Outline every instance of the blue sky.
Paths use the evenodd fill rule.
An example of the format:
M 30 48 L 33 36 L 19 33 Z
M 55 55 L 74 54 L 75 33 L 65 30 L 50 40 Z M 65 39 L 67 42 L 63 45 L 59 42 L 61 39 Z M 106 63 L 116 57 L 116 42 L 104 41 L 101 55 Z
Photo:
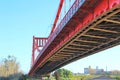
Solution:
M 26 73 L 29 71 L 30 66 L 31 62 L 32 44 L 32 38 L 34 34 L 34 36 L 43 37 L 47 37 L 49 34 L 51 30 L 52 25 L 56 14 L 59 3 L 59 1 L 57 0 L 0 0 L 0 60 L 1 60 L 9 55 L 14 55 L 17 59 L 17 60 L 20 64 L 21 69 Z M 119 56 L 120 56 L 119 52 L 120 46 L 118 46 L 108 50 L 100 52 L 96 54 L 86 58 L 79 60 L 68 65 L 63 68 L 65 68 L 73 71 L 74 72 L 83 72 L 83 69 L 84 67 L 88 67 L 90 65 L 94 68 L 97 66 L 99 66 L 99 68 L 106 68 L 107 65 L 108 69 L 109 70 L 116 69 L 120 69 Z M 66 3 L 68 9 L 68 2 L 67 4 Z M 63 16 L 63 13 L 62 14 Z

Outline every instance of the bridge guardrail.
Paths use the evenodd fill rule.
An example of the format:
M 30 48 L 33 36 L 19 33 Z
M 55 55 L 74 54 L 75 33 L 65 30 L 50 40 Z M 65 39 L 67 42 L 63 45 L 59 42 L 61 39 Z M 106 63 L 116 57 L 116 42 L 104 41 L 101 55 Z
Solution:
M 35 59 L 35 63 L 38 59 L 42 54 L 50 44 L 60 32 L 68 22 L 79 8 L 80 8 L 85 1 L 86 0 L 76 0 L 66 14 L 57 27 L 53 33 L 48 37 L 48 41 L 43 48 L 39 54 L 36 59 L 37 59 L 36 61 Z

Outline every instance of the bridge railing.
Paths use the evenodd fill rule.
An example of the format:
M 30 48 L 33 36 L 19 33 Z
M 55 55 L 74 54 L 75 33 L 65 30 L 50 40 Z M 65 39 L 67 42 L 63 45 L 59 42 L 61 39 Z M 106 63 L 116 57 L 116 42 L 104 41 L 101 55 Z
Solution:
M 81 6 L 85 1 L 86 0 L 76 0 L 73 4 L 72 6 L 68 11 L 64 17 L 61 21 L 59 25 L 57 27 L 55 31 L 52 36 L 54 37 L 52 38 L 57 37 L 55 36 L 59 34 L 59 33 L 64 27 L 72 17 L 75 13 Z
M 48 38 L 48 40 L 44 47 L 43 47 L 41 51 L 37 57 L 35 61 L 35 63 L 38 59 L 46 49 L 55 38 L 60 32 L 68 22 L 72 17 L 75 13 L 81 6 L 85 1 L 86 0 L 75 0 L 75 1 L 71 7 L 66 14 L 59 24 L 55 30 Z
M 84 0 L 76 0 L 73 4 L 72 6 L 68 11 L 64 17 L 59 24 L 54 32 L 49 36 L 48 41 L 49 44 L 46 45 L 46 47 L 51 43 L 60 32 L 68 22 L 72 17 L 74 14 L 78 9 L 79 7 L 80 9 L 80 6 L 86 1 Z

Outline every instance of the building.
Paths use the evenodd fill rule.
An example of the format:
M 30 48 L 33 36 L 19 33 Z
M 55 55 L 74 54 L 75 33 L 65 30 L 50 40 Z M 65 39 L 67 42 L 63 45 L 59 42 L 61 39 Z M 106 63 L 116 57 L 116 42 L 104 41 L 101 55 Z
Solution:
M 89 68 L 84 68 L 84 74 L 89 74 Z
M 99 69 L 97 65 L 96 69 L 92 69 L 90 65 L 88 68 L 84 68 L 84 74 L 103 74 L 104 73 L 104 69 Z

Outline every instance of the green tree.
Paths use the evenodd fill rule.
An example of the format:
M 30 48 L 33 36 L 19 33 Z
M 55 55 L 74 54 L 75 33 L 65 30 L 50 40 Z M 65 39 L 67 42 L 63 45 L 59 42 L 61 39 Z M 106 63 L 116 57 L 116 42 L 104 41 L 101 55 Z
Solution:
M 19 78 L 19 80 L 27 80 L 29 77 L 26 75 L 21 75 Z
M 59 69 L 54 72 L 54 77 L 55 75 L 56 80 L 70 80 L 71 77 L 72 79 L 73 73 L 71 71 L 64 69 Z

